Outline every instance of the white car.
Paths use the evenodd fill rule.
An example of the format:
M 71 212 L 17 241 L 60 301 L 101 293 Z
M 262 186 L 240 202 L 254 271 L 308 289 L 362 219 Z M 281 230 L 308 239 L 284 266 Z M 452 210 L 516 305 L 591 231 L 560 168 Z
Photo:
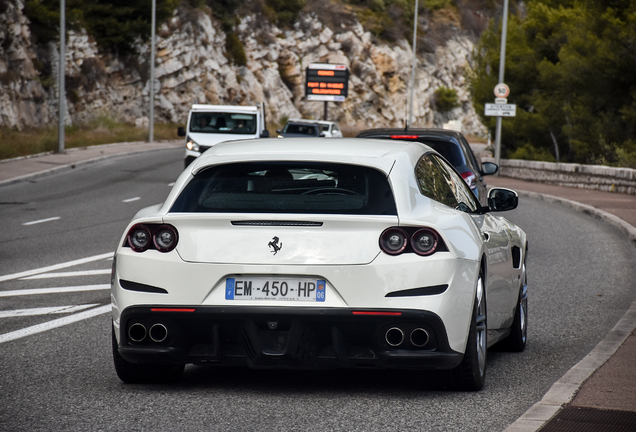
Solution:
M 487 348 L 498 341 L 515 352 L 525 349 L 527 330 L 526 234 L 517 226 L 494 212 L 516 208 L 518 195 L 509 189 L 491 188 L 488 208 L 482 208 L 460 175 L 438 153 L 422 143 L 366 139 L 287 139 L 281 140 L 250 140 L 218 143 L 183 171 L 164 203 L 141 210 L 129 224 L 120 241 L 113 266 L 111 294 L 114 366 L 123 382 L 149 382 L 180 379 L 185 364 L 217 363 L 263 368 L 301 368 L 366 367 L 440 370 L 455 388 L 478 391 L 484 384 Z
M 287 123 L 283 129 L 277 131 L 280 137 L 291 137 L 289 136 L 297 137 L 309 134 L 306 132 L 299 134 L 299 126 L 305 125 L 312 126 L 317 125 L 319 129 L 317 132 L 310 135 L 331 138 L 342 138 L 343 135 L 337 123 L 335 122 L 322 120 L 300 119 L 289 119 Z
M 321 130 L 325 137 L 336 138 L 342 138 L 343 135 L 337 123 L 335 122 L 320 120 L 316 122 L 321 126 Z

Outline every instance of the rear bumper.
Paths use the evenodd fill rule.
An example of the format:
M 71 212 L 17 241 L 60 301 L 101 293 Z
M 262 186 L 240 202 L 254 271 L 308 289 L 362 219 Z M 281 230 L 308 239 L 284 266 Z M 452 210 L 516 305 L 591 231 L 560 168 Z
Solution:
M 344 367 L 365 367 L 415 369 L 452 369 L 461 362 L 463 354 L 450 349 L 442 319 L 429 311 L 388 309 L 372 310 L 341 308 L 304 308 L 236 306 L 231 307 L 211 306 L 177 307 L 148 305 L 131 307 L 124 310 L 119 321 L 119 352 L 126 360 L 136 363 L 209 363 L 244 365 L 254 368 L 283 368 L 316 369 Z M 387 342 L 387 332 L 391 329 L 391 336 Z

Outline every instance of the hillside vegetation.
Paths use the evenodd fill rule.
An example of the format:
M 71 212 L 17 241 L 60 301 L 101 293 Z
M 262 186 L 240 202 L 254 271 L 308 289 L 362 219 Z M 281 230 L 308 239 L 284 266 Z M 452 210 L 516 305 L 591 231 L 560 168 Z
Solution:
M 636 2 L 616 0 L 530 0 L 525 13 L 511 14 L 508 24 L 505 79 L 511 90 L 508 102 L 517 104 L 517 116 L 503 121 L 503 134 L 505 138 L 504 157 L 590 164 L 602 164 L 636 168 L 636 22 Z M 498 80 L 501 28 L 499 22 L 493 21 L 483 34 L 475 58 L 474 74 L 471 81 L 473 101 L 477 112 L 482 113 L 484 103 L 493 103 L 493 88 Z M 483 117 L 484 123 L 492 129 L 495 123 L 495 117 Z
M 226 34 L 233 34 L 242 17 L 248 14 L 257 14 L 261 19 L 283 27 L 292 27 L 301 12 L 313 13 L 336 31 L 351 24 L 355 18 L 362 24 L 365 30 L 384 40 L 393 41 L 403 38 L 412 39 L 415 0 L 252 0 L 248 2 L 241 0 L 156 0 L 158 27 L 170 17 L 177 7 L 184 4 L 197 8 L 207 8 L 212 16 L 221 22 Z M 95 40 L 100 47 L 113 53 L 124 54 L 133 52 L 136 40 L 149 40 L 151 19 L 148 0 L 65 0 L 67 29 L 85 29 Z M 420 0 L 417 5 L 420 18 L 420 43 L 421 51 L 429 50 L 453 32 L 463 29 L 477 36 L 485 29 L 489 18 L 499 8 L 494 0 Z M 25 13 L 32 23 L 32 32 L 39 44 L 58 40 L 60 0 L 25 0 Z M 242 42 L 233 40 L 230 44 Z M 9 0 L 0 0 L 0 4 Z

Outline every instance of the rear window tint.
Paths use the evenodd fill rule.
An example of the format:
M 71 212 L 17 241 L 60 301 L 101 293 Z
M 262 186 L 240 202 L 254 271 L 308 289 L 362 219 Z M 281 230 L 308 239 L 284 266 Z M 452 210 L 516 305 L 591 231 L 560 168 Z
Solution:
M 312 136 L 318 136 L 318 131 L 316 125 L 294 124 L 287 124 L 284 129 L 282 133 L 295 134 L 305 135 Z
M 190 132 L 203 133 L 236 134 L 254 134 L 256 131 L 256 115 L 252 114 L 238 113 L 199 112 L 193 112 L 190 121 Z
M 280 163 L 242 163 L 214 166 L 204 170 L 196 175 L 180 194 L 170 211 L 175 212 L 244 213 L 301 213 L 324 214 L 385 215 L 396 215 L 397 211 L 391 188 L 385 174 L 375 169 L 353 165 L 309 162 L 282 162 Z
M 443 156 L 449 163 L 455 167 L 460 167 L 466 164 L 461 150 L 458 144 L 451 141 L 445 141 L 425 138 L 421 138 L 417 140 L 427 145 L 432 148 Z

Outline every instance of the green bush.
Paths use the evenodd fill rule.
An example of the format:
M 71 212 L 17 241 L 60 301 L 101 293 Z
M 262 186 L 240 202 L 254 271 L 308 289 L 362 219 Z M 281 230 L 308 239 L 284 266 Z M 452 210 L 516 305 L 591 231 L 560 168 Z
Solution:
M 235 32 L 231 32 L 226 34 L 226 46 L 225 44 L 226 52 L 225 51 L 226 57 L 236 65 L 241 66 L 245 66 L 247 63 L 247 58 L 245 52 L 244 47 L 242 43 Z
M 457 96 L 457 90 L 443 86 L 436 89 L 434 93 L 434 104 L 437 111 L 442 112 L 447 112 L 452 110 L 460 106 Z
M 277 24 L 284 26 L 289 26 L 297 19 L 299 12 L 306 6 L 306 0 L 266 0 L 267 7 L 275 13 Z
M 509 154 L 506 158 L 511 159 L 531 160 L 536 161 L 552 162 L 556 162 L 555 157 L 545 148 L 536 147 L 529 143 L 525 143 L 523 146 L 519 147 L 514 151 Z
M 151 9 L 148 0 L 65 0 L 66 30 L 84 28 L 95 40 L 100 47 L 107 51 L 117 53 L 130 53 L 134 51 L 133 42 L 138 39 L 145 41 L 149 40 L 151 32 Z M 31 22 L 30 28 L 38 44 L 43 44 L 59 40 L 60 0 L 25 0 L 25 14 Z M 158 27 L 170 17 L 181 1 L 177 0 L 156 0 L 156 22 Z
M 616 160 L 615 166 L 636 169 L 636 140 L 630 140 L 625 142 L 622 147 L 618 147 L 616 150 L 617 162 Z

